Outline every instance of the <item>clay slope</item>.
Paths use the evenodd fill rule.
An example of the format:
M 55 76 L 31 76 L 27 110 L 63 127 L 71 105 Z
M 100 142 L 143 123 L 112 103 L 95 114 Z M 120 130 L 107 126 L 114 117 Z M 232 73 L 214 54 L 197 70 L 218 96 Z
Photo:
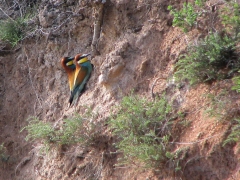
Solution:
M 185 35 L 180 28 L 172 27 L 172 17 L 167 9 L 170 4 L 181 7 L 179 2 L 164 0 L 108 0 L 104 5 L 104 12 L 100 35 L 97 45 L 98 55 L 92 55 L 91 60 L 95 67 L 85 92 L 81 97 L 77 107 L 67 108 L 69 93 L 66 74 L 60 65 L 61 58 L 65 56 L 73 56 L 79 53 L 91 53 L 91 43 L 93 38 L 94 12 L 94 2 L 86 1 L 42 1 L 37 1 L 37 15 L 33 22 L 37 24 L 34 35 L 25 39 L 11 51 L 1 51 L 0 58 L 0 145 L 4 142 L 6 159 L 2 158 L 0 162 L 0 179 L 22 179 L 26 180 L 61 179 L 169 179 L 239 179 L 239 168 L 237 147 L 233 145 L 222 146 L 223 140 L 229 132 L 230 125 L 226 123 L 219 123 L 206 115 L 205 109 L 210 101 L 203 95 L 209 93 L 218 93 L 221 89 L 230 87 L 232 82 L 227 80 L 210 85 L 204 84 L 191 88 L 187 85 L 181 88 L 177 87 L 174 81 L 170 80 L 174 72 L 174 65 L 179 57 L 186 49 L 188 42 L 196 40 L 205 35 L 206 29 L 196 29 Z M 183 131 L 179 129 L 178 140 L 174 147 L 175 151 L 182 148 L 188 149 L 188 153 L 182 163 L 182 171 L 177 173 L 167 171 L 155 173 L 148 169 L 142 170 L 131 166 L 123 169 L 115 167 L 118 155 L 110 153 L 116 151 L 113 145 L 114 141 L 106 125 L 101 126 L 101 132 L 94 146 L 84 148 L 79 145 L 57 148 L 43 156 L 40 152 L 42 145 L 41 141 L 33 142 L 25 142 L 26 131 L 20 132 L 27 124 L 27 119 L 31 116 L 35 116 L 45 122 L 50 122 L 56 128 L 60 127 L 64 119 L 76 113 L 83 114 L 87 111 L 87 107 L 98 113 L 97 121 L 104 122 L 110 114 L 111 107 L 120 102 L 123 97 L 132 92 L 151 99 L 153 94 L 159 94 L 166 91 L 170 101 L 175 102 L 176 107 L 186 112 L 186 121 L 190 124 Z M 237 98 L 239 94 L 233 93 L 231 97 L 235 97 L 231 102 L 238 104 Z M 208 1 L 210 5 L 215 1 Z M 4 8 L 9 7 L 5 3 Z

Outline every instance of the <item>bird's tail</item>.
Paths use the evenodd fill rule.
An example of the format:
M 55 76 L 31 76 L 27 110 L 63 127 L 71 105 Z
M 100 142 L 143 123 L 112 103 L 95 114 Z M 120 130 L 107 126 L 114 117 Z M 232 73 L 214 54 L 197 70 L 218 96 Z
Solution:
M 71 91 L 70 97 L 68 101 L 69 105 L 69 109 L 72 105 L 74 97 L 74 93 L 72 92 Z
M 79 99 L 81 96 L 86 90 L 86 85 L 85 85 L 82 90 L 83 91 L 79 91 L 78 88 L 74 89 L 74 91 L 72 91 L 68 102 L 69 102 L 69 107 L 71 107 L 73 105 L 77 105 L 77 103 L 79 100 Z

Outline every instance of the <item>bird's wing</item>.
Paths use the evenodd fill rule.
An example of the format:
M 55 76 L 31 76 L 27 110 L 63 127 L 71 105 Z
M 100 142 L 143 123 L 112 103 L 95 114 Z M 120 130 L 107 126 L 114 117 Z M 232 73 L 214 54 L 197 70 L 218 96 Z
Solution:
M 69 70 L 68 75 L 68 79 L 70 90 L 71 92 L 73 90 L 75 77 L 75 71 L 73 70 L 70 72 Z
M 76 69 L 74 82 L 74 86 L 73 90 L 74 89 L 82 83 L 83 83 L 85 77 L 87 76 L 88 72 L 88 68 L 83 66 L 82 65 L 80 69 Z
M 70 96 L 69 101 L 70 107 L 74 99 L 78 99 L 80 95 L 83 91 L 87 80 L 86 77 L 88 73 L 88 68 L 83 66 L 80 67 L 82 68 L 76 69 L 75 75 L 74 86 Z

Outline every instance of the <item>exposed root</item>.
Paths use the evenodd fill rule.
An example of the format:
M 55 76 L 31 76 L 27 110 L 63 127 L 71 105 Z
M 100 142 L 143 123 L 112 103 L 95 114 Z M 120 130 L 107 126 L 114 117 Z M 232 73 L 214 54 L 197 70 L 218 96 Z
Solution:
M 158 77 L 160 78 L 156 78 L 153 83 L 151 89 L 151 96 L 154 100 L 155 98 L 155 94 L 153 93 L 154 87 L 157 82 L 159 79 L 163 79 L 166 80 L 166 78 L 162 77 Z
M 104 2 L 96 2 L 94 3 L 93 4 L 93 9 L 94 25 L 94 31 L 93 38 L 91 46 L 92 50 L 92 54 L 93 56 L 98 55 L 100 54 L 98 50 L 97 51 L 97 46 L 100 35 L 101 29 L 103 18 Z
M 24 157 L 18 165 L 16 166 L 15 171 L 15 176 L 17 176 L 17 172 L 19 168 L 25 165 L 31 160 L 31 156 L 26 156 L 28 157 Z

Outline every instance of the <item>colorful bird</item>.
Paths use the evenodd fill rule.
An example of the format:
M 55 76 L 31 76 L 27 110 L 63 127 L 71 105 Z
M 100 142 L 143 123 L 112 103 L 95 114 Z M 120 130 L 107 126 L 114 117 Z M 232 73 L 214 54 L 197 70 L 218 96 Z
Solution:
M 71 94 L 74 86 L 74 84 L 75 71 L 76 67 L 74 63 L 73 64 L 74 57 L 64 57 L 63 59 L 62 57 L 61 64 L 62 66 L 65 70 L 67 74 L 68 78 L 68 81 Z
M 74 100 L 74 104 L 76 104 L 78 100 L 81 95 L 85 90 L 85 86 L 91 75 L 92 69 L 93 71 L 93 66 L 89 60 L 87 56 L 91 55 L 89 54 L 77 54 L 74 59 L 75 67 L 76 65 L 74 80 L 74 85 L 69 101 L 70 107 Z

